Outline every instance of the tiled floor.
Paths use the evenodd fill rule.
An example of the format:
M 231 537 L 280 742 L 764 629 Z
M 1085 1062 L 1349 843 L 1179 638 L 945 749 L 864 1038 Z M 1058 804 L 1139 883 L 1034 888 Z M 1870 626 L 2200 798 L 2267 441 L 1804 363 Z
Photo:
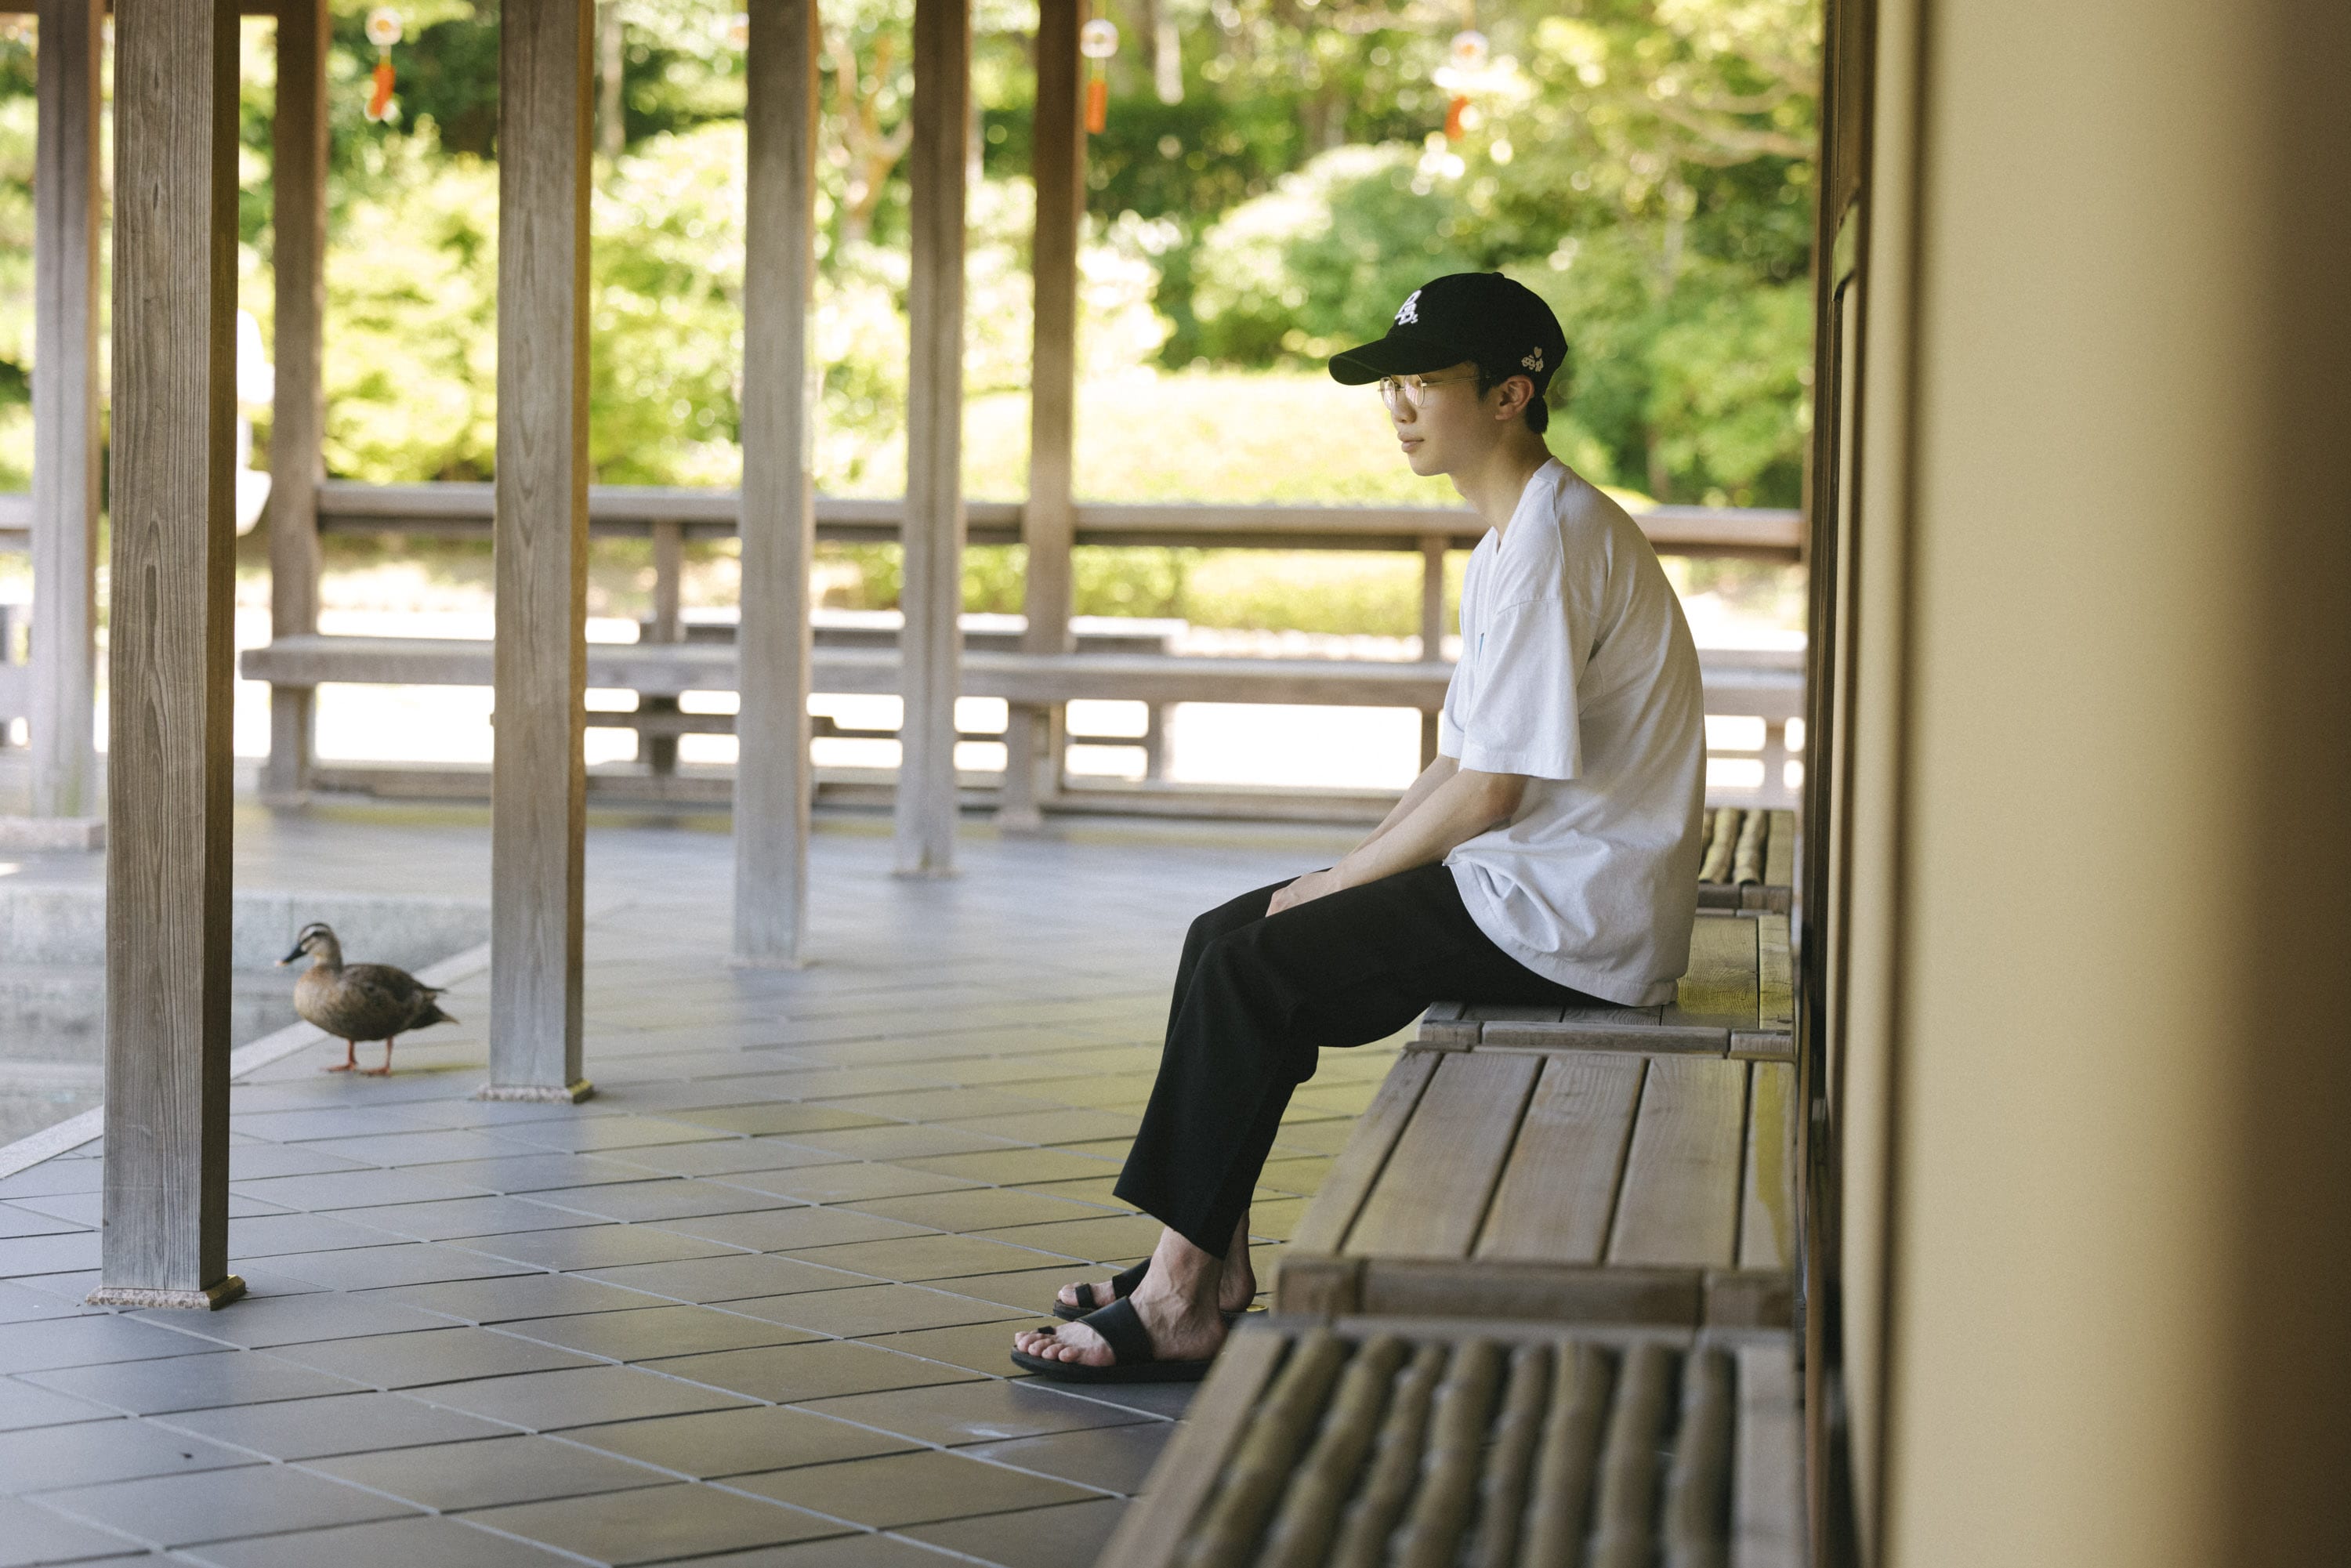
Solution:
M 1191 914 L 1333 852 L 1314 832 L 1090 824 L 1026 841 L 970 834 L 956 880 L 897 882 L 873 823 L 830 821 L 815 853 L 816 961 L 789 975 L 726 967 L 726 840 L 695 830 L 608 830 L 592 838 L 586 1051 L 598 1097 L 576 1108 L 482 1103 L 486 977 L 447 998 L 463 1023 L 402 1042 L 389 1080 L 323 1074 L 326 1048 L 271 1066 L 234 1091 L 231 1254 L 253 1295 L 216 1314 L 92 1312 L 101 1153 L 94 1144 L 0 1181 L 0 1566 L 139 1558 L 231 1568 L 414 1568 L 680 1562 L 768 1568 L 911 1568 L 956 1561 L 1076 1568 L 1092 1561 L 1180 1418 L 1188 1390 L 1163 1385 L 1068 1391 L 1014 1375 L 1004 1350 L 1062 1282 L 1143 1255 L 1156 1231 L 1109 1194 L 1149 1089 L 1176 946 Z M 442 859 L 457 891 L 475 891 L 484 844 L 476 819 L 322 818 L 241 823 L 240 877 L 419 890 L 419 867 Z M 1293 1107 L 1254 1210 L 1259 1280 L 1393 1053 L 1332 1053 Z

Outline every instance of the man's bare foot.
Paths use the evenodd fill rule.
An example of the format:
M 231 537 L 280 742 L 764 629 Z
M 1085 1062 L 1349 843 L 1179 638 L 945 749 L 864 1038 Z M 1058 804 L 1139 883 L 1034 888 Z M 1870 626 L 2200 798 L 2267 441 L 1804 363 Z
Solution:
M 1257 1287 L 1249 1249 L 1248 1214 L 1246 1210 L 1236 1228 L 1235 1237 L 1224 1261 L 1217 1304 L 1220 1312 L 1247 1312 L 1254 1301 Z M 1107 1279 L 1089 1283 L 1094 1309 L 1109 1304 L 1115 1297 L 1115 1281 Z M 1065 1284 L 1057 1293 L 1058 1301 L 1076 1309 L 1085 1306 L 1079 1297 L 1079 1284 Z
M 1150 1338 L 1154 1358 L 1160 1361 L 1206 1360 L 1217 1354 L 1228 1330 L 1218 1309 L 1220 1261 L 1170 1230 L 1164 1232 L 1148 1273 L 1129 1299 Z M 1013 1348 L 1041 1359 L 1093 1366 L 1112 1365 L 1117 1358 L 1106 1340 L 1081 1322 L 1016 1333 Z

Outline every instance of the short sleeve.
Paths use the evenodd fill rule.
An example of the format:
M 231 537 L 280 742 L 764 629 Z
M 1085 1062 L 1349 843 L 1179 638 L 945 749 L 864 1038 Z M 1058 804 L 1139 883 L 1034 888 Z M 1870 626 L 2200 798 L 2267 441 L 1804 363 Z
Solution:
M 1440 756 L 1457 760 L 1460 759 L 1465 734 L 1456 716 L 1466 701 L 1464 673 L 1467 660 L 1456 664 L 1448 682 L 1447 692 L 1438 714 L 1437 752 Z
M 1447 716 L 1458 727 L 1459 764 L 1473 770 L 1563 780 L 1577 778 L 1581 766 L 1577 691 L 1583 671 L 1584 639 L 1576 634 L 1564 598 L 1552 596 L 1515 603 L 1494 615 L 1472 655 L 1477 666 L 1473 688 L 1458 709 L 1449 690 Z

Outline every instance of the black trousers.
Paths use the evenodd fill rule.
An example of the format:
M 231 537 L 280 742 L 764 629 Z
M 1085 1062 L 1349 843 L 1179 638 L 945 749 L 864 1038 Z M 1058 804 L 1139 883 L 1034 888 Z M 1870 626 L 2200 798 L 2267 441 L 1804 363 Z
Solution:
M 1214 1255 L 1224 1257 L 1278 1132 L 1280 1117 L 1296 1086 L 1313 1075 L 1319 1049 L 1364 1045 L 1396 1032 L 1439 998 L 1544 1005 L 1593 1000 L 1532 972 L 1493 944 L 1470 918 L 1448 869 L 1433 864 L 1324 896 L 1273 915 L 1267 910 L 1281 882 L 1245 894 L 1194 921 L 1183 949 L 1157 1079 L 1141 1127 L 1117 1184 L 1116 1195 Z

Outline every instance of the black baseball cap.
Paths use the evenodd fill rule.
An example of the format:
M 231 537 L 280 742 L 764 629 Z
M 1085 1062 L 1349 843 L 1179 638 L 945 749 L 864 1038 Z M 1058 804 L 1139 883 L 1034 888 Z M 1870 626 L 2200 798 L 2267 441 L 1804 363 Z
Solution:
M 1529 375 L 1539 400 L 1566 357 L 1566 340 L 1554 313 L 1537 294 L 1500 273 L 1459 273 L 1438 277 L 1416 289 L 1401 305 L 1384 338 L 1334 356 L 1328 363 L 1332 377 L 1343 384 L 1363 385 L 1384 377 L 1426 373 L 1468 360 L 1491 375 Z

